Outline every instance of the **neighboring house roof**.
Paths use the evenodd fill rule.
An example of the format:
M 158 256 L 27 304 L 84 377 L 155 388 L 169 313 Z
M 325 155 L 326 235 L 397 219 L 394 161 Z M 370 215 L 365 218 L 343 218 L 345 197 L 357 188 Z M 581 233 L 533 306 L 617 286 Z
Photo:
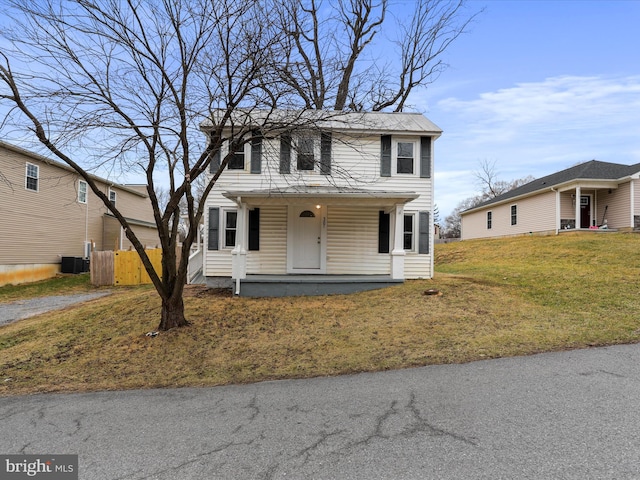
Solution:
M 481 203 L 460 213 L 463 214 L 494 204 L 502 203 L 507 200 L 529 195 L 537 192 L 559 187 L 565 184 L 581 180 L 620 180 L 639 173 L 640 171 L 640 164 L 628 165 L 592 160 L 532 181 L 496 197 Z
M 229 126 L 234 125 L 240 128 L 249 126 L 274 128 L 278 127 L 285 128 L 299 126 L 305 126 L 338 131 L 364 132 L 390 134 L 394 133 L 413 134 L 419 134 L 430 133 L 438 137 L 442 132 L 440 128 L 420 113 L 406 112 L 346 112 L 313 110 L 295 111 L 278 110 L 272 111 L 257 111 L 235 110 L 232 120 L 228 120 Z M 212 119 L 202 122 L 202 128 L 206 129 L 214 126 Z
M 17 146 L 0 141 L 0 147 L 34 159 L 72 173 L 77 173 L 73 168 L 67 165 L 30 151 Z M 125 185 L 119 184 L 95 175 L 89 174 L 90 177 L 94 180 L 105 184 L 109 186 L 113 186 L 133 194 L 145 198 L 149 196 L 139 188 L 141 186 L 132 186 L 130 187 Z

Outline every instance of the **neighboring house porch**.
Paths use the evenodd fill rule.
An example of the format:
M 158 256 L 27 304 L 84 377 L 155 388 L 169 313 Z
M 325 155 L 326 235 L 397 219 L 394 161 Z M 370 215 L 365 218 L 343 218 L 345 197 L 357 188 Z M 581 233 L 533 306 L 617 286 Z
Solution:
M 640 228 L 640 165 L 623 165 L 593 160 L 533 181 L 461 213 L 462 239 L 486 238 L 527 234 L 555 234 L 570 230 L 607 230 L 630 231 Z

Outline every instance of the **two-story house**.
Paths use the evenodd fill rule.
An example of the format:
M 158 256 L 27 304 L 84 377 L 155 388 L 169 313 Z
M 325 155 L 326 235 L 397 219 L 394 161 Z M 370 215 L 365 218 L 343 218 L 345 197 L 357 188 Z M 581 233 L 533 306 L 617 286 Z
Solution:
M 130 245 L 119 223 L 79 175 L 68 166 L 4 142 L 0 142 L 0 285 L 40 280 L 54 276 L 61 271 L 62 259 L 66 257 L 84 258 L 89 256 L 90 249 L 101 250 L 127 249 Z M 152 247 L 158 245 L 159 241 L 150 201 L 144 187 L 118 185 L 96 176 L 92 177 L 128 220 L 143 244 Z
M 406 279 L 431 278 L 433 274 L 433 144 L 442 131 L 420 113 L 338 113 L 304 126 L 289 123 L 277 131 L 255 118 L 249 138 L 223 143 L 220 157 L 224 158 L 232 148 L 232 156 L 207 199 L 203 263 L 203 273 L 210 286 L 234 286 L 236 294 L 251 296 L 272 296 L 306 294 L 344 293 L 396 284 Z M 212 163 L 211 174 L 216 174 L 220 159 Z

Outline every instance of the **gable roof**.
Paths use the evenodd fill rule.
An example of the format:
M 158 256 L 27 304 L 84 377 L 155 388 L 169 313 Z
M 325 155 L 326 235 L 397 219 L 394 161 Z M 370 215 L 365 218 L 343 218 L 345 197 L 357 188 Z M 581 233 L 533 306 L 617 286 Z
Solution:
M 614 163 L 591 160 L 532 181 L 498 196 L 477 205 L 460 213 L 466 213 L 484 207 L 511 199 L 531 194 L 540 191 L 548 190 L 573 181 L 582 180 L 619 180 L 630 176 L 640 172 L 640 163 L 632 165 L 626 165 Z
M 233 112 L 232 118 L 226 120 L 230 127 L 234 126 L 239 129 L 248 128 L 286 129 L 297 126 L 304 128 L 317 128 L 335 131 L 344 131 L 389 134 L 398 133 L 407 134 L 440 136 L 442 130 L 421 113 L 407 112 L 352 112 L 313 110 L 275 110 L 271 111 L 261 110 L 248 110 L 238 109 Z M 216 111 L 211 119 L 203 121 L 200 127 L 206 130 L 214 127 L 215 122 L 222 121 L 223 111 Z

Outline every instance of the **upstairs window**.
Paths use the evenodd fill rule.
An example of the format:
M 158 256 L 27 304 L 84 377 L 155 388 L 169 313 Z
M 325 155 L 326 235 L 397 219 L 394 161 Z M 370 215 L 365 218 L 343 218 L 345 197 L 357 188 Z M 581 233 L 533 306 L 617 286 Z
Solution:
M 308 136 L 298 137 L 297 148 L 297 170 L 302 171 L 313 171 L 315 164 L 314 155 L 315 145 L 314 138 Z
M 82 180 L 79 180 L 78 187 L 78 202 L 84 204 L 88 203 L 87 202 L 87 192 L 88 194 L 87 182 Z
M 397 168 L 396 173 L 401 174 L 414 174 L 414 156 L 415 146 L 414 142 L 397 142 Z
M 492 212 L 490 211 L 488 212 L 487 213 L 487 229 L 491 229 L 492 227 Z
M 117 196 L 115 191 L 110 189 L 109 190 L 109 199 L 114 206 L 115 206 Z
M 517 207 L 516 205 L 512 205 L 510 209 L 511 213 L 511 224 L 512 226 L 517 225 Z
M 25 189 L 38 192 L 39 182 L 39 167 L 33 164 L 27 163 L 26 166 L 26 178 Z
M 229 160 L 227 168 L 231 170 L 244 170 L 245 166 L 245 147 L 244 143 L 239 144 L 241 145 L 231 144 L 233 151 L 231 158 Z

